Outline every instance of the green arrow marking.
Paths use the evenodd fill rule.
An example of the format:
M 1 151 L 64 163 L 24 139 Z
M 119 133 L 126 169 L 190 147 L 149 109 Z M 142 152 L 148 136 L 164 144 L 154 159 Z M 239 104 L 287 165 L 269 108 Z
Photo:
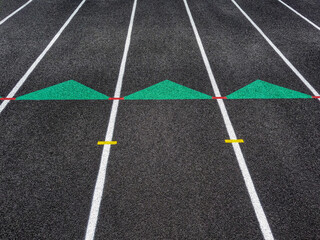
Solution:
M 73 80 L 70 80 L 47 88 L 36 91 L 19 97 L 15 100 L 107 100 L 109 97 L 88 87 Z
M 166 80 L 161 82 L 142 90 L 125 97 L 124 99 L 127 100 L 163 100 L 194 99 L 212 99 L 212 97 L 208 95 L 189 88 L 173 82 L 168 80 Z
M 302 93 L 289 89 L 272 84 L 261 80 L 257 80 L 252 83 L 242 88 L 227 96 L 227 99 L 278 99 L 307 98 L 312 98 L 311 96 L 306 94 Z

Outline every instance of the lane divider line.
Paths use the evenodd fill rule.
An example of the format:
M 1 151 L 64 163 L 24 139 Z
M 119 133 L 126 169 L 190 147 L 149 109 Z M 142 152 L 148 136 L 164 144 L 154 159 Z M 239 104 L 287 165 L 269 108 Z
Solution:
M 2 25 L 4 23 L 10 18 L 20 11 L 32 2 L 34 0 L 30 0 L 24 4 L 19 8 L 17 9 L 9 15 L 2 20 L 0 21 L 0 25 Z
M 254 185 L 245 160 L 241 149 L 239 143 L 232 143 L 233 148 L 241 171 L 245 184 L 249 194 L 250 199 L 252 204 L 262 233 L 265 240 L 272 240 L 274 239 L 267 219 Z M 188 5 L 187 0 L 183 0 L 186 8 L 187 13 L 189 17 L 200 51 L 210 79 L 214 92 L 215 96 L 221 97 L 220 92 L 213 74 L 208 58 L 206 54 L 200 37 Z M 217 100 L 228 134 L 230 139 L 237 139 L 236 134 L 228 114 L 223 99 L 219 99 Z
M 242 139 L 227 139 L 226 138 L 225 143 L 244 143 L 244 140 Z
M 313 87 L 303 76 L 293 65 L 284 55 L 275 45 L 265 34 L 255 23 L 246 13 L 237 3 L 235 0 L 231 0 L 233 3 L 247 19 L 262 36 L 269 44 L 282 59 L 296 75 L 306 86 L 313 94 L 313 95 L 318 96 L 320 95 Z
M 92 200 L 91 208 L 86 231 L 85 240 L 93 240 L 95 233 L 98 219 L 99 211 L 102 199 L 105 182 L 108 161 L 110 154 L 111 145 L 103 145 L 103 149 L 100 164 L 99 170 L 96 182 Z M 124 49 L 123 57 L 121 63 L 116 87 L 115 91 L 114 98 L 120 98 L 121 91 L 125 69 L 127 58 L 128 53 L 130 45 L 133 26 L 137 3 L 137 0 L 134 0 L 128 31 Z M 118 108 L 118 106 L 120 101 L 113 101 L 112 107 L 105 139 L 107 141 L 113 138 L 113 135 Z
M 75 16 L 82 6 L 86 1 L 87 0 L 83 0 L 74 11 L 53 38 L 44 50 L 38 57 L 23 76 L 17 83 L 13 89 L 11 91 L 6 98 L 13 98 L 17 92 L 25 82 L 29 76 L 37 66 L 60 36 L 64 30 L 69 24 L 73 18 Z M 0 115 L 2 112 L 10 101 L 11 100 L 6 100 L 1 103 L 0 108 Z
M 307 18 L 305 17 L 294 9 L 282 1 L 280 0 L 278 0 L 279 2 L 295 13 L 306 21 L 318 30 L 320 30 L 320 27 L 318 26 Z
M 109 100 L 124 100 L 124 98 L 111 98 L 110 96 Z
M 98 140 L 97 145 L 116 145 L 117 143 L 117 141 L 99 141 Z

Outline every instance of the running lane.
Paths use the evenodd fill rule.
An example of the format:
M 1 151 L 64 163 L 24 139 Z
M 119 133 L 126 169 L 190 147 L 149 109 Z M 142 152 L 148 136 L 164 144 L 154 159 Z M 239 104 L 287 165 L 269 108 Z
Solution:
M 97 145 L 97 141 L 103 138 L 105 133 L 105 127 L 108 123 L 111 105 L 111 101 L 12 101 L 1 114 L 0 118 L 1 134 L 1 157 L 3 166 L 1 170 L 1 191 L 5 197 L 1 199 L 1 214 L 4 218 L 0 233 L 0 239 L 83 239 L 90 209 L 92 194 L 94 188 L 101 155 L 101 147 Z M 132 2 L 124 1 L 111 2 L 99 1 L 88 1 L 83 6 L 52 48 L 27 80 L 18 93 L 20 95 L 72 79 L 107 95 L 112 96 L 118 74 L 131 12 Z
M 319 13 L 320 9 L 320 2 L 317 0 L 283 0 L 281 1 L 288 5 L 292 8 L 317 25 L 320 26 L 320 17 Z
M 228 239 L 263 239 L 231 145 L 224 143 L 228 135 L 216 100 L 201 100 L 133 101 L 120 101 L 113 139 L 119 143 L 112 147 L 109 159 L 105 187 L 101 205 L 95 239 L 171 239 L 175 238 Z M 164 1 L 152 2 L 143 0 L 138 2 L 131 43 L 123 85 L 122 97 L 167 79 L 202 92 L 212 95 L 213 91 L 194 36 L 183 1 Z
M 29 1 L 27 0 L 14 0 L 16 1 L 8 0 L 1 0 L 0 3 L 0 21 L 5 18 L 13 12 L 19 8 L 23 5 Z
M 320 185 L 319 176 L 320 169 L 318 153 L 320 149 L 319 138 L 320 128 L 319 119 L 320 115 L 319 102 L 314 99 L 275 99 L 271 100 L 226 100 L 225 102 L 235 129 L 245 142 L 242 147 L 252 177 L 275 239 L 319 239 L 320 209 L 319 189 Z M 308 90 L 300 80 L 281 59 L 263 38 L 231 2 L 219 1 L 212 2 L 202 1 L 190 1 L 189 5 L 192 12 L 210 62 L 215 70 L 217 81 L 223 96 L 227 95 L 259 79 L 301 92 L 308 93 Z M 288 29 L 289 36 L 296 29 Z M 311 79 L 317 77 L 310 72 Z
M 269 0 L 256 2 L 244 0 L 238 0 L 237 2 L 240 6 L 264 32 L 301 73 L 319 93 L 320 83 L 318 76 L 320 75 L 319 59 L 320 53 L 320 31 L 315 28 L 303 19 L 276 0 Z M 312 9 L 319 14 L 320 8 L 319 3 Z M 315 23 L 319 25 L 319 15 L 314 19 Z M 312 16 L 305 16 L 308 18 L 311 20 Z
M 39 1 L 35 0 L 22 11 L 18 13 L 0 26 L 0 56 L 1 60 L 0 65 L 0 74 L 1 78 L 0 89 L 0 96 L 6 96 L 45 48 L 51 40 L 81 1 L 69 1 L 65 0 L 45 1 Z

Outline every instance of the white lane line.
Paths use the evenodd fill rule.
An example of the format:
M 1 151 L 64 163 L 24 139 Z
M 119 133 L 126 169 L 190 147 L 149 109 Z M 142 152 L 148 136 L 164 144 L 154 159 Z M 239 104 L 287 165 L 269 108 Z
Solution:
M 288 8 L 302 18 L 318 30 L 320 30 L 320 27 L 318 26 L 307 18 L 305 17 L 294 9 L 282 1 L 280 0 L 278 0 L 278 1 Z
M 233 148 L 245 183 L 247 189 L 257 218 L 263 235 L 265 240 L 272 240 L 274 239 L 267 219 L 254 186 L 252 179 L 247 166 L 241 149 L 239 143 L 232 143 Z M 215 96 L 221 96 L 209 62 L 206 54 L 200 37 L 194 21 L 190 10 L 188 4 L 186 0 L 184 2 L 196 39 L 199 47 L 213 88 Z M 223 99 L 217 99 L 227 130 L 230 139 L 237 139 L 235 132 L 228 114 Z
M 313 94 L 315 96 L 319 96 L 319 94 L 311 85 L 302 75 L 293 65 L 283 54 L 273 43 L 264 33 L 254 22 L 244 11 L 234 0 L 231 0 L 233 3 L 240 11 L 249 21 L 263 37 L 275 51 L 282 59 L 291 69 L 298 77 L 307 87 Z
M 5 22 L 10 18 L 13 16 L 29 4 L 34 0 L 29 0 L 29 1 L 13 12 L 2 20 L 0 21 L 0 25 L 1 25 Z
M 74 11 L 68 19 L 56 34 L 44 50 L 38 57 L 35 61 L 23 76 L 17 83 L 15 86 L 7 96 L 7 98 L 13 98 L 17 92 L 21 87 L 27 79 L 43 58 L 60 36 L 64 30 L 68 25 L 86 1 L 87 0 L 83 0 Z M 11 100 L 4 100 L 0 106 L 0 115 L 7 105 Z
M 90 213 L 87 226 L 85 240 L 93 240 L 95 234 L 101 201 L 102 199 L 105 182 L 107 166 L 110 153 L 111 145 L 104 145 L 98 174 L 93 195 Z M 126 40 L 125 45 L 123 56 L 119 72 L 114 98 L 118 98 L 120 97 L 127 57 L 131 40 L 131 36 L 136 9 L 137 4 L 137 0 L 134 0 L 131 17 Z M 110 117 L 106 134 L 105 141 L 112 141 L 115 124 L 119 102 L 119 100 L 114 100 L 112 106 Z

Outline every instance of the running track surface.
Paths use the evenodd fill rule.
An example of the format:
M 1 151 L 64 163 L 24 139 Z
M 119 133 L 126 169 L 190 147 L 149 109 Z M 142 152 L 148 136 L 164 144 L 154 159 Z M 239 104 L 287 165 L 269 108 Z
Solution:
M 250 239 L 320 239 L 320 105 L 317 99 L 253 99 L 249 100 L 224 100 L 225 108 L 238 139 L 244 139 L 244 143 L 239 144 L 250 176 L 249 181 L 239 166 L 237 152 L 224 140 L 230 138 L 218 100 L 114 101 L 10 101 L 0 114 L 0 153 L 1 163 L 0 212 L 1 216 L 0 239 Z M 307 94 L 314 95 L 235 5 L 240 7 L 294 66 L 316 91 L 320 92 L 320 31 L 304 19 L 277 0 L 252 1 L 248 0 L 227 1 L 187 0 L 172 1 L 166 0 L 109 1 L 97 0 L 78 1 L 56 0 L 33 0 L 0 26 L 0 97 L 7 97 L 72 14 L 73 18 L 19 88 L 16 97 L 72 79 L 109 96 L 123 97 L 167 79 L 211 96 L 215 96 L 208 70 L 186 7 L 187 3 L 211 70 L 221 94 L 225 96 L 259 79 Z M 283 2 L 320 27 L 320 2 L 316 0 L 285 0 Z M 99 168 L 106 156 L 104 149 L 110 148 L 100 204 L 93 198 L 99 179 Z M 25 0 L 0 0 L 0 21 L 25 4 Z M 247 185 L 252 180 L 259 203 L 254 201 Z M 97 223 L 90 226 L 92 205 L 97 215 Z M 99 146 L 97 141 L 117 141 L 117 145 Z M 113 139 L 106 139 L 106 133 L 114 122 Z M 116 92 L 119 79 L 123 81 L 120 94 Z M 263 214 L 255 213 L 260 206 Z

